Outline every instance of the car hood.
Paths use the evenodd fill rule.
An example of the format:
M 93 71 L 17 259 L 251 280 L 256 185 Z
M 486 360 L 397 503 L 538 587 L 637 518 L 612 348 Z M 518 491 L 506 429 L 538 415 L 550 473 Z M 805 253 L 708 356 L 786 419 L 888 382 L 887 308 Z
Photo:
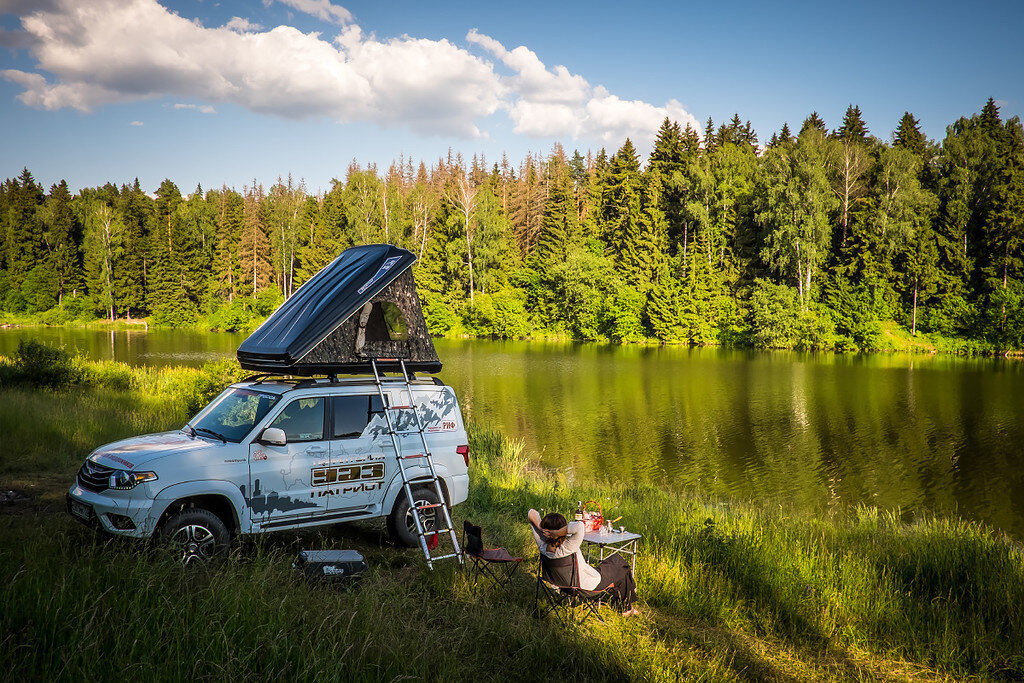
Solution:
M 110 467 L 129 470 L 160 457 L 205 449 L 222 447 L 222 442 L 207 440 L 198 436 L 193 438 L 181 431 L 173 431 L 135 437 L 111 443 L 96 449 L 90 457 L 94 461 Z

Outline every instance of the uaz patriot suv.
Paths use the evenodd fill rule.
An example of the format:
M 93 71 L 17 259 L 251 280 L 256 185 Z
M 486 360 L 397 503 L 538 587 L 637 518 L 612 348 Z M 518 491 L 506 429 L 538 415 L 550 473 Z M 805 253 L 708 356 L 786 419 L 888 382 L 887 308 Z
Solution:
M 386 516 L 389 533 L 401 544 L 416 545 L 418 541 L 377 386 L 372 378 L 341 379 L 265 379 L 232 384 L 179 430 L 131 438 L 100 447 L 88 456 L 67 496 L 67 509 L 72 515 L 111 534 L 137 538 L 155 538 L 180 550 L 184 562 L 203 561 L 225 552 L 232 537 Z M 468 439 L 454 390 L 435 379 L 413 379 L 411 400 L 404 380 L 384 379 L 384 400 L 393 407 L 392 419 L 402 453 L 423 452 L 412 409 L 398 406 L 416 406 L 441 485 L 449 506 L 465 501 L 468 491 Z M 431 488 L 412 487 L 416 505 L 440 502 Z M 405 468 L 415 482 L 429 479 L 427 467 L 415 460 Z

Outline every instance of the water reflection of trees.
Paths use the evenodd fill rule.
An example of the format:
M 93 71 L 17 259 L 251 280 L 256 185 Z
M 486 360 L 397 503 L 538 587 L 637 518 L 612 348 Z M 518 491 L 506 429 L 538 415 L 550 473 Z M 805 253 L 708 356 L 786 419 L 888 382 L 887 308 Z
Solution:
M 549 465 L 697 490 L 826 510 L 863 502 L 887 507 L 962 513 L 1024 536 L 1024 479 L 1020 444 L 1024 442 L 1024 371 L 999 361 L 899 356 L 853 356 L 504 342 L 441 342 L 446 365 L 443 376 L 461 392 L 464 409 L 478 422 L 496 422 L 509 433 L 526 440 L 527 449 Z

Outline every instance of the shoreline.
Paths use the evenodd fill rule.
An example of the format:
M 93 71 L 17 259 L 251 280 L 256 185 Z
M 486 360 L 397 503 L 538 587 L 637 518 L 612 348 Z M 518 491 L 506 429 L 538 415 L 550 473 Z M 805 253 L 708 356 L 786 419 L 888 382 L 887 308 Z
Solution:
M 843 355 L 880 355 L 903 354 L 911 356 L 927 356 L 1003 358 L 1009 360 L 1024 359 L 1024 349 L 999 349 L 981 340 L 920 334 L 914 337 L 891 321 L 884 329 L 886 336 L 895 342 L 890 348 L 870 349 L 775 347 L 762 347 L 744 344 L 717 344 L 695 345 L 678 342 L 663 342 L 652 339 L 622 341 L 585 339 L 576 339 L 560 333 L 540 333 L 531 336 L 512 338 L 464 334 L 450 334 L 432 335 L 436 339 L 449 339 L 573 343 L 646 348 L 668 347 L 673 348 L 750 350 L 760 351 L 821 352 Z M 255 330 L 258 325 L 246 330 L 222 330 L 212 329 L 200 324 L 185 327 L 151 326 L 147 318 L 117 319 L 111 323 L 108 319 L 52 324 L 29 320 L 6 321 L 0 316 L 0 330 L 29 329 L 33 328 L 108 331 L 116 332 L 185 331 L 202 334 L 246 334 Z M 902 339 L 897 338 L 893 333 L 894 329 L 904 334 Z

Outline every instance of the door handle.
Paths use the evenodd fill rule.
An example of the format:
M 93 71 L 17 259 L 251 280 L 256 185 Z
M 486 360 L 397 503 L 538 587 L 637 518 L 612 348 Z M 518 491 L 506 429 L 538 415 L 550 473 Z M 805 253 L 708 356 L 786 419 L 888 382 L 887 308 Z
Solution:
M 324 447 L 315 446 L 309 448 L 305 451 L 307 455 L 316 456 L 325 455 L 327 451 Z

